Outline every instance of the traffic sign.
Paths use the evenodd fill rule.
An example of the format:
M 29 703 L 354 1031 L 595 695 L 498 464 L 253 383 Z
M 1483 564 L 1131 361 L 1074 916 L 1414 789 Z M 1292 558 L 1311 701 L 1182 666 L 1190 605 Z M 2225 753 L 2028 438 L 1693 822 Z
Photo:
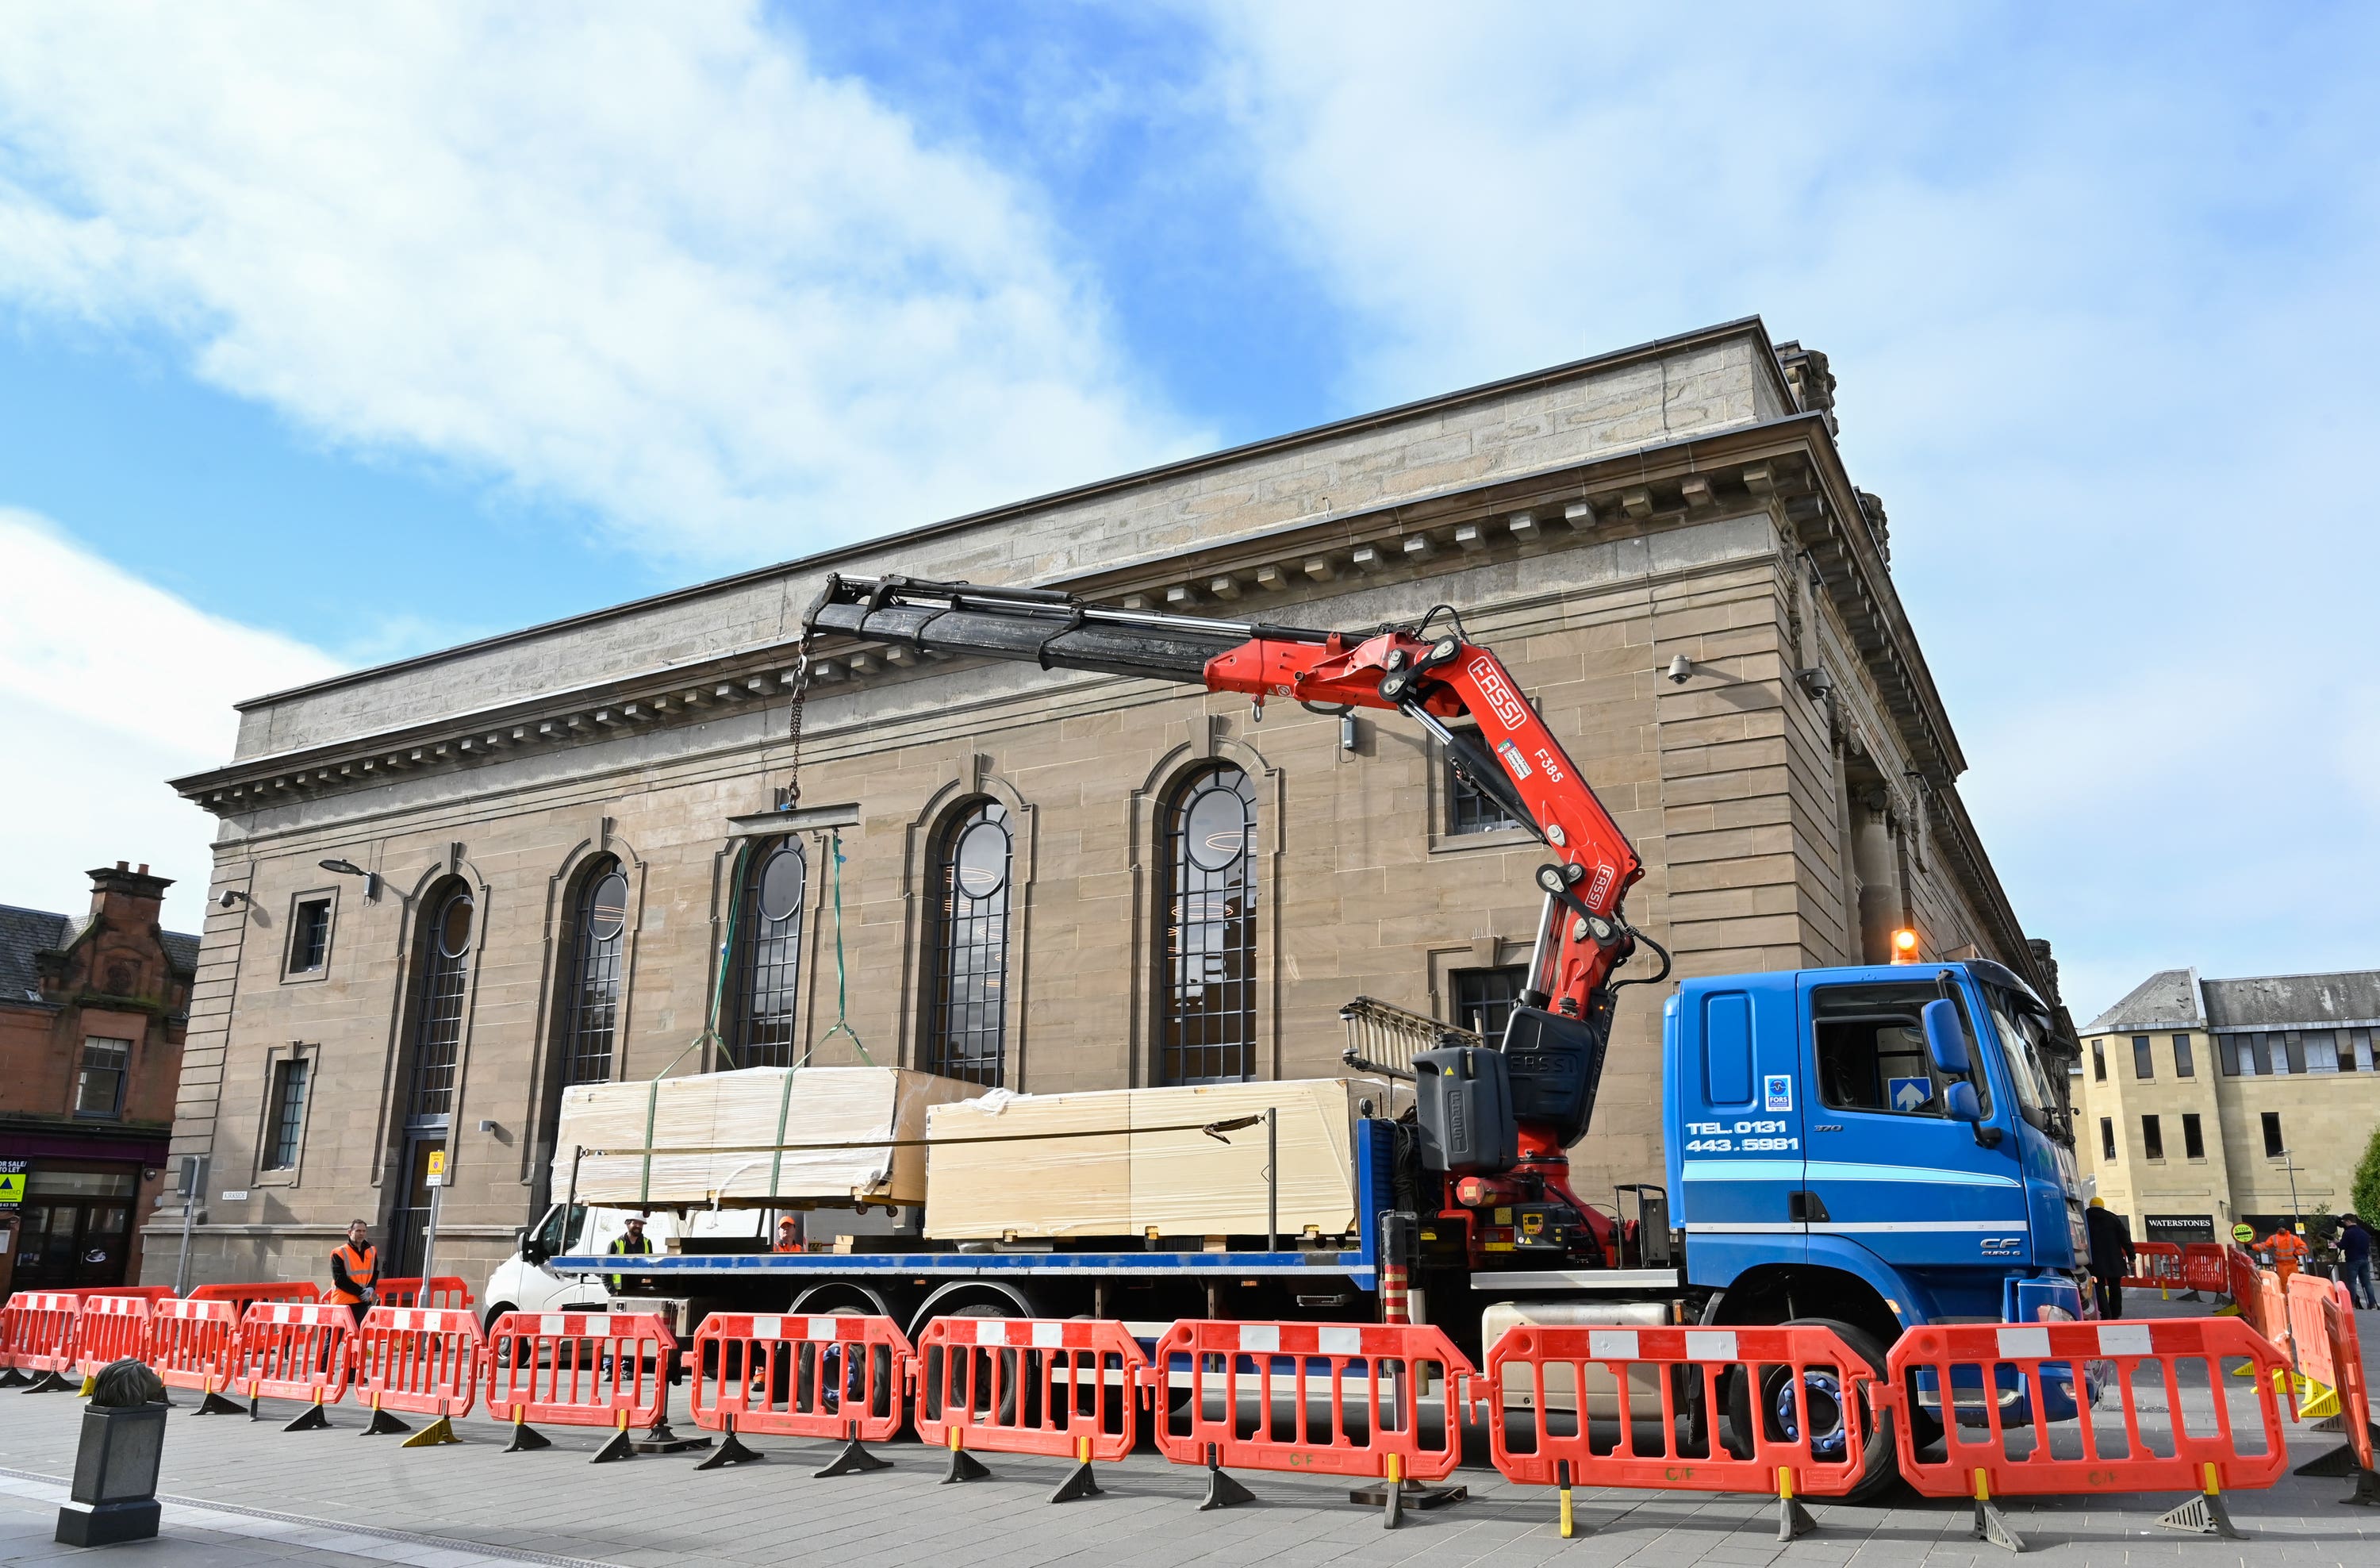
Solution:
M 1908 1112 L 1916 1111 L 1933 1098 L 1933 1086 L 1930 1077 L 1896 1077 L 1888 1080 L 1888 1102 L 1897 1112 Z
M 2254 1240 L 2253 1227 L 2244 1222 L 2235 1225 L 2232 1232 L 2235 1241 L 2241 1246 L 2247 1246 Z
M 434 1150 L 428 1153 L 426 1178 L 427 1185 L 433 1186 L 443 1185 L 445 1173 L 445 1154 L 443 1150 Z

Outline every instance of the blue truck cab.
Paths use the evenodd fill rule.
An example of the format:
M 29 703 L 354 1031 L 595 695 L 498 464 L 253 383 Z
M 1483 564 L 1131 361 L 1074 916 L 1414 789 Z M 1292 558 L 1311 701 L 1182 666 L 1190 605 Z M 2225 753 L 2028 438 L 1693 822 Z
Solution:
M 1817 1318 L 1848 1324 L 1887 1347 L 1909 1325 L 1950 1321 L 2044 1321 L 2083 1317 L 2089 1309 L 2082 1204 L 2065 1109 L 2044 1064 L 2051 1013 L 2020 978 L 1995 962 L 1972 961 L 1756 973 L 1682 981 L 1664 1008 L 1665 1110 L 1672 1223 L 1682 1233 L 1684 1284 L 1705 1296 L 1704 1321 L 1766 1324 Z

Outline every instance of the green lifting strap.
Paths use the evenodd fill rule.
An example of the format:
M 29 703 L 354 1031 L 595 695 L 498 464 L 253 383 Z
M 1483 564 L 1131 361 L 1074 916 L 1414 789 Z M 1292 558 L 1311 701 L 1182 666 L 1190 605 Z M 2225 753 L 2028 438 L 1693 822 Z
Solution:
M 843 902 L 841 893 L 841 871 L 844 859 L 838 829 L 832 836 L 832 874 L 838 996 L 838 1016 L 836 1022 L 819 1040 L 821 1045 L 840 1032 L 850 1037 L 863 1062 L 872 1067 L 876 1065 L 860 1038 L 847 1021 L 847 991 L 844 940 Z M 809 1053 L 806 1051 L 803 1059 L 806 1063 Z

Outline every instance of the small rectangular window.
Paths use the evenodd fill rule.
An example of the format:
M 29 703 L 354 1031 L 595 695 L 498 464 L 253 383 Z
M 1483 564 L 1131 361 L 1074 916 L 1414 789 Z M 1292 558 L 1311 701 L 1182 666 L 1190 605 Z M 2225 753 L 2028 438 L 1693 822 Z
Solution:
M 2106 1082 L 2107 1073 L 2104 1041 L 2095 1040 L 2092 1044 L 2094 1080 L 2097 1082 Z
M 2144 1157 L 2151 1161 L 2162 1161 L 2164 1157 L 2160 1116 L 2154 1114 L 2145 1114 L 2142 1118 Z
M 2175 1074 L 2178 1078 L 2194 1078 L 2194 1054 L 2191 1037 L 2187 1034 L 2177 1034 L 2172 1037 Z
M 295 906 L 292 916 L 287 966 L 288 974 L 318 973 L 325 967 L 331 923 L 331 901 L 327 897 L 302 899 Z
M 130 1050 L 129 1041 L 93 1038 L 83 1042 L 77 1084 L 75 1115 L 93 1119 L 114 1119 L 121 1117 Z
M 1492 1047 L 1501 1042 L 1512 1008 L 1519 997 L 1525 976 L 1524 966 L 1514 966 L 1486 969 L 1459 970 L 1452 973 L 1455 1021 L 1460 1027 L 1476 1032 Z
M 2118 1159 L 2113 1122 L 2111 1118 L 2102 1117 L 2099 1122 L 2103 1161 L 2112 1163 Z
M 1475 787 L 1455 767 L 1451 751 L 1445 760 L 1445 787 L 1448 808 L 1447 833 L 1451 835 L 1479 833 L 1525 826 L 1491 796 Z M 1479 745 L 1477 730 L 1457 728 L 1453 733 Z
M 2244 1035 L 2227 1034 L 2216 1037 L 2216 1054 L 2221 1072 L 2226 1076 L 2252 1076 L 2253 1066 Z
M 2280 1114 L 2276 1112 L 2265 1112 L 2260 1116 L 2266 1157 L 2278 1158 L 2284 1154 L 2286 1147 L 2283 1137 Z
M 2182 1117 L 2183 1133 L 2186 1159 L 2200 1160 L 2204 1158 L 2204 1151 L 2201 1116 L 2196 1113 L 2184 1113 Z
M 303 1057 L 293 1057 L 276 1064 L 272 1080 L 268 1125 L 268 1149 L 264 1163 L 267 1170 L 281 1171 L 296 1168 L 302 1137 L 309 1064 Z
M 2136 1079 L 2147 1081 L 2154 1079 L 2154 1068 L 2150 1036 L 2132 1037 Z

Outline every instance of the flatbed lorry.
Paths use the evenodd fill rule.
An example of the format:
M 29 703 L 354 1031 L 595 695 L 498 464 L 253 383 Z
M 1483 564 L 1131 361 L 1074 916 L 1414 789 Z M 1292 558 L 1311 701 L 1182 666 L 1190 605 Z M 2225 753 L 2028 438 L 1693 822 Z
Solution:
M 1475 1356 L 1512 1323 L 1828 1324 L 1879 1369 L 1893 1340 L 1922 1322 L 2063 1320 L 2091 1316 L 2082 1202 L 2070 1128 L 2044 1061 L 2052 1013 L 2019 976 L 1987 960 L 1841 967 L 1682 978 L 1663 1003 L 1664 1181 L 1623 1187 L 1606 1212 L 1571 1190 L 1565 1149 L 1588 1131 L 1622 966 L 1649 940 L 1626 923 L 1622 899 L 1642 870 L 1633 850 L 1492 652 L 1471 644 L 1450 612 L 1367 636 L 1230 623 L 1086 604 L 1062 593 L 887 578 L 832 579 L 806 620 L 806 633 L 1188 682 L 1320 708 L 1394 708 L 1434 734 L 1473 784 L 1536 832 L 1552 854 L 1536 874 L 1546 903 L 1525 988 L 1499 1048 L 1458 1044 L 1412 1056 L 1409 1109 L 1359 1116 L 1354 1137 L 1355 1228 L 1346 1235 L 1205 1237 L 1198 1247 L 1130 1234 L 1012 1243 L 935 1239 L 915 1209 L 849 1217 L 832 1251 L 770 1252 L 764 1236 L 685 1234 L 668 1252 L 627 1261 L 601 1252 L 602 1217 L 558 1204 L 488 1286 L 490 1311 L 550 1305 L 520 1298 L 533 1289 L 591 1307 L 617 1275 L 626 1302 L 665 1311 L 684 1337 L 712 1311 L 867 1312 L 910 1329 L 950 1315 L 1121 1319 L 1149 1339 L 1176 1318 L 1380 1321 L 1408 1270 L 1414 1311 Z M 1891 1480 L 1892 1444 L 1870 1442 L 1861 1496 Z M 1791 1393 L 1763 1389 L 1746 1402 L 1791 1418 Z

